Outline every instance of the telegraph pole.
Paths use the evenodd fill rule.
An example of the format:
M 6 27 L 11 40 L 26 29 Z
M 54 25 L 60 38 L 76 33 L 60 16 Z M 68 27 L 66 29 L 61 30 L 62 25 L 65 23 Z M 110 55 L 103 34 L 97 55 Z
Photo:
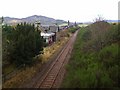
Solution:
M 68 28 L 70 24 L 69 20 L 68 19 Z

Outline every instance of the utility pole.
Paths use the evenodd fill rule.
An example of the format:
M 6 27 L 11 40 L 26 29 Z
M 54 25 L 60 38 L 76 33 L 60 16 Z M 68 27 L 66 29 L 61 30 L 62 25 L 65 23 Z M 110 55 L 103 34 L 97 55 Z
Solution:
M 75 22 L 74 26 L 76 27 L 77 26 L 76 21 Z
M 0 24 L 2 25 L 2 29 L 4 25 L 4 17 L 2 15 L 0 22 Z
M 1 17 L 2 21 L 3 24 L 4 20 L 3 16 L 2 15 L 2 19 Z
M 68 19 L 68 28 L 70 24 L 69 20 Z

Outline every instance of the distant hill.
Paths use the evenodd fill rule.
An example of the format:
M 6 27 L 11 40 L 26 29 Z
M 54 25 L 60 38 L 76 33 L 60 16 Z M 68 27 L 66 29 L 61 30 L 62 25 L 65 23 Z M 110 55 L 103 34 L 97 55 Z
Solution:
M 115 23 L 120 22 L 120 20 L 105 20 L 110 23 Z
M 43 16 L 39 15 L 41 16 L 35 15 L 31 16 L 24 18 L 20 18 L 22 19 L 18 18 L 4 17 L 4 20 L 5 24 L 14 25 L 12 24 L 17 24 L 23 22 L 31 23 L 35 23 L 36 21 L 40 21 L 42 25 L 52 25 L 56 23 L 59 25 L 59 24 L 66 23 L 66 21 L 62 20 L 57 20 L 53 18 L 45 17 L 47 16 Z

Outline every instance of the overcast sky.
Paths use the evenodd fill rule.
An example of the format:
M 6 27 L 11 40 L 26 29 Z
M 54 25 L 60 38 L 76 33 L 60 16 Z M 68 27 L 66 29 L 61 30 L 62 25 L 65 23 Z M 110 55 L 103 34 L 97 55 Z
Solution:
M 73 22 L 78 21 L 76 22 L 80 22 L 93 21 L 97 16 L 98 18 L 98 15 L 104 18 L 104 19 L 108 19 L 117 20 L 118 18 L 118 1 L 120 0 L 0 0 L 0 16 L 8 16 L 18 18 L 23 18 L 34 15 L 41 15 L 57 19 L 69 20 Z

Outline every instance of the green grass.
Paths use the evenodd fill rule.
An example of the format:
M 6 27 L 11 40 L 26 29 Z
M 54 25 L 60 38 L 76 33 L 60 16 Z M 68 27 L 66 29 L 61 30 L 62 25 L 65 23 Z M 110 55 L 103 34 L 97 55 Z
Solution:
M 87 24 L 80 24 L 77 26 L 81 27 L 85 27 L 89 25 Z
M 60 26 L 65 26 L 69 24 L 67 23 L 63 23 L 63 24 L 58 25 Z
M 101 87 L 104 88 L 108 87 L 112 88 L 117 87 L 119 86 L 118 81 L 119 83 L 118 79 L 120 79 L 118 70 L 120 70 L 120 64 L 118 60 L 118 50 L 119 46 L 117 43 L 107 44 L 100 49 L 101 50 L 95 51 L 97 50 L 93 48 L 90 46 L 94 45 L 96 38 L 89 39 L 92 36 L 86 37 L 86 32 L 88 36 L 89 35 L 91 35 L 88 33 L 88 29 L 84 28 L 82 28 L 79 32 L 75 43 L 74 46 L 71 58 L 70 59 L 69 63 L 66 68 L 67 69 L 67 73 L 63 82 L 61 86 L 61 87 L 68 88 L 97 88 Z M 93 43 L 90 43 L 91 42 Z

